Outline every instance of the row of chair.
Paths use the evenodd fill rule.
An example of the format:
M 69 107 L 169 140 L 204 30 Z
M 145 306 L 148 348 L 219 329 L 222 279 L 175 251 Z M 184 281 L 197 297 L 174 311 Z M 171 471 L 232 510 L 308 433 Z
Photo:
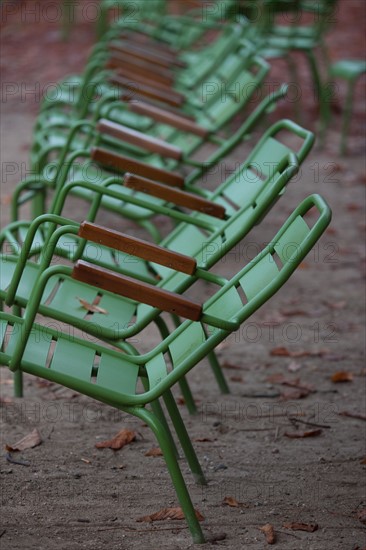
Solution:
M 258 224 L 281 196 L 312 148 L 315 135 L 290 120 L 275 121 L 254 144 L 250 133 L 286 93 L 286 85 L 265 99 L 243 119 L 243 110 L 267 73 L 269 65 L 257 55 L 250 37 L 251 25 L 246 21 L 232 23 L 217 19 L 214 25 L 203 23 L 191 44 L 180 50 L 162 43 L 153 25 L 130 28 L 119 19 L 93 49 L 84 74 L 66 79 L 59 86 L 61 97 L 46 98 L 37 121 L 31 155 L 34 174 L 18 184 L 12 199 L 12 222 L 1 231 L 1 363 L 14 371 L 16 394 L 22 395 L 22 372 L 56 382 L 143 419 L 156 435 L 194 541 L 204 543 L 204 536 L 177 461 L 178 452 L 160 401 L 162 400 L 197 483 L 206 481 L 171 391 L 178 383 L 191 413 L 197 409 L 185 375 L 207 356 L 222 392 L 229 391 L 214 349 L 282 287 L 330 223 L 330 208 L 318 194 L 305 198 L 262 252 L 228 279 L 215 273 L 215 265 Z M 111 211 L 119 216 L 125 232 L 97 223 L 97 217 Z M 149 350 L 137 346 L 149 326 L 156 326 L 160 335 Z M 70 215 L 69 204 L 77 197 L 87 202 L 86 214 Z M 223 170 L 233 151 L 243 159 L 233 170 Z M 131 74 L 136 76 L 135 93 L 131 101 Z M 31 221 L 23 218 L 23 208 L 31 207 Z M 210 297 L 201 301 L 191 299 L 194 292 Z M 174 36 L 174 24 L 168 23 L 166 36 Z M 134 237 L 136 223 L 146 238 Z M 201 95 L 211 85 L 207 102 Z

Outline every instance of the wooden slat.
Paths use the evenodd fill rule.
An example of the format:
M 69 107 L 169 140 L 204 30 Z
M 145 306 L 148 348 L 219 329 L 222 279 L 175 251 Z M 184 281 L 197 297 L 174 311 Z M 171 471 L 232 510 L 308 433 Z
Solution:
M 155 137 L 149 136 L 125 126 L 113 122 L 106 119 L 100 119 L 97 125 L 97 130 L 102 133 L 124 140 L 131 144 L 144 148 L 151 152 L 177 160 L 181 160 L 183 154 L 181 149 Z
M 179 174 L 159 168 L 154 167 L 146 163 L 143 163 L 134 159 L 121 154 L 114 153 L 105 149 L 95 147 L 91 149 L 91 158 L 106 167 L 121 171 L 125 173 L 131 172 L 144 177 L 176 187 L 180 188 L 184 187 L 184 178 Z
M 114 41 L 109 44 L 109 49 L 112 51 L 116 51 L 123 55 L 135 57 L 148 63 L 151 63 L 166 68 L 173 66 L 180 68 L 185 68 L 187 64 L 164 52 L 157 52 L 145 47 L 145 48 L 135 43 L 120 42 Z
M 130 110 L 141 115 L 150 117 L 159 122 L 163 123 L 204 138 L 208 136 L 209 132 L 207 129 L 200 126 L 181 115 L 170 112 L 158 107 L 142 102 L 131 103 Z
M 115 74 L 110 76 L 109 81 L 117 86 L 130 90 L 134 94 L 126 93 L 121 95 L 121 99 L 129 101 L 137 98 L 141 96 L 169 105 L 176 108 L 180 108 L 185 102 L 185 98 L 183 95 L 164 88 L 158 88 L 149 84 L 138 82 L 132 77 L 124 76 Z
M 124 184 L 128 187 L 136 190 L 162 199 L 168 202 L 172 202 L 178 206 L 182 206 L 194 210 L 222 219 L 225 217 L 225 209 L 222 205 L 214 203 L 197 195 L 171 188 L 142 177 L 132 174 L 126 174 L 124 181 Z
M 80 259 L 73 269 L 72 276 L 74 279 L 131 299 L 140 303 L 144 303 L 162 310 L 197 322 L 201 318 L 202 312 L 202 306 L 177 294 L 153 286 L 113 272 L 91 264 Z
M 119 53 L 113 52 L 108 62 L 108 66 L 112 68 L 117 68 L 126 69 L 133 72 L 136 75 L 142 75 L 153 83 L 155 82 L 163 84 L 167 86 L 172 86 L 174 83 L 174 78 L 170 71 L 161 68 L 153 67 L 147 63 L 143 63 L 136 60 L 132 61 L 128 61 L 125 56 L 117 54 Z
M 78 233 L 80 237 L 88 240 L 143 259 L 147 261 L 154 262 L 172 269 L 191 275 L 193 275 L 196 269 L 196 260 L 188 256 L 169 250 L 165 248 L 131 236 L 103 227 L 99 225 L 84 221 L 80 226 Z
M 111 61 L 106 62 L 106 68 L 112 69 L 115 75 L 118 76 L 129 79 L 129 81 L 136 85 L 141 84 L 145 86 L 152 87 L 154 90 L 161 91 L 168 94 L 168 93 L 176 94 L 179 96 L 183 96 L 173 89 L 171 85 L 169 85 L 155 81 L 152 81 L 149 77 L 144 74 L 140 74 L 126 67 L 118 67 Z

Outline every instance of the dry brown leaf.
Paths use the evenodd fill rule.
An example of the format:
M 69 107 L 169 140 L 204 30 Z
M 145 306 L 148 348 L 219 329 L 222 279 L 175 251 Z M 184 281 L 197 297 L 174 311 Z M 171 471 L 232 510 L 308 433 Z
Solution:
M 231 507 L 239 507 L 239 503 L 234 497 L 230 497 L 228 496 L 223 499 L 223 504 L 227 505 Z
M 127 429 L 123 429 L 110 440 L 107 440 L 96 444 L 95 446 L 98 448 L 110 448 L 114 450 L 118 450 L 135 440 L 137 434 L 133 431 Z
M 160 448 L 158 448 L 154 447 L 147 451 L 145 454 L 146 457 L 154 457 L 163 456 L 163 453 Z
M 365 524 L 366 524 L 366 509 L 362 509 L 358 511 L 356 515 L 358 520 L 362 523 Z
M 333 382 L 335 383 L 348 382 L 353 380 L 353 374 L 349 372 L 345 371 L 340 371 L 335 373 L 331 376 L 332 383 Z
M 310 392 L 308 390 L 304 389 L 296 389 L 285 392 L 281 392 L 280 396 L 280 400 L 283 401 L 289 401 L 300 399 L 302 399 L 309 396 Z
M 233 382 L 243 382 L 243 378 L 240 376 L 231 376 L 230 379 Z
M 34 430 L 13 445 L 5 445 L 7 451 L 11 452 L 22 451 L 26 449 L 33 448 L 41 444 L 42 443 L 42 439 L 38 429 L 35 428 Z
M 338 413 L 340 416 L 344 416 L 348 417 L 362 420 L 366 421 L 366 415 L 358 413 L 354 413 L 346 411 L 342 411 Z
M 228 362 L 224 362 L 222 366 L 223 368 L 235 370 L 239 370 L 242 368 L 238 365 L 232 364 Z
M 194 441 L 197 442 L 211 442 L 214 440 L 206 437 L 197 437 L 199 438 L 194 438 Z
M 90 312 L 96 313 L 107 314 L 108 314 L 108 311 L 102 308 L 95 304 L 92 304 L 81 298 L 77 297 L 75 298 L 79 301 L 83 308 Z
M 291 351 L 287 349 L 287 348 L 283 346 L 272 348 L 269 355 L 274 356 L 291 357 L 295 358 L 304 357 L 314 357 L 318 356 L 322 357 L 323 356 L 327 353 L 326 350 L 320 350 L 315 352 L 302 350 L 296 351 Z
M 184 520 L 185 518 L 181 507 L 174 507 L 172 508 L 165 508 L 153 514 L 139 518 L 135 521 L 140 522 L 144 522 L 163 521 L 168 519 L 175 520 Z M 197 510 L 195 510 L 196 517 L 200 521 L 205 520 L 201 513 Z
M 12 200 L 12 195 L 10 194 L 5 195 L 1 196 L 0 200 L 0 204 L 7 206 L 11 204 Z
M 301 309 L 295 309 L 293 310 L 281 310 L 281 314 L 285 317 L 298 316 L 309 316 L 309 312 L 306 311 Z
M 276 541 L 276 536 L 273 525 L 269 524 L 266 524 L 259 529 L 264 533 L 266 538 L 266 542 L 269 544 L 274 544 Z
M 365 465 L 366 465 L 366 457 L 364 458 L 360 461 L 360 464 Z
M 311 430 L 300 432 L 285 432 L 284 435 L 285 436 L 289 438 L 300 438 L 315 437 L 321 434 L 323 430 L 319 429 L 313 429 L 315 430 Z
M 300 522 L 288 522 L 283 524 L 283 527 L 288 529 L 305 531 L 309 532 L 313 532 L 317 530 L 318 528 L 318 524 L 314 523 L 309 524 Z

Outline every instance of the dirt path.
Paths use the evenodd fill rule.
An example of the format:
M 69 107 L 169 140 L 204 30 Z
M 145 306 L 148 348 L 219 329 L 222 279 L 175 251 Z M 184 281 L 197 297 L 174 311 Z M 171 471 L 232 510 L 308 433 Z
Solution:
M 320 192 L 333 208 L 333 220 L 329 230 L 285 288 L 219 349 L 232 394 L 221 396 L 205 361 L 189 375 L 199 414 L 190 417 L 183 405 L 179 406 L 210 484 L 204 488 L 196 487 L 182 459 L 181 464 L 195 505 L 205 517 L 204 532 L 218 540 L 206 544 L 204 548 L 251 549 L 267 547 L 261 527 L 268 523 L 274 525 L 278 548 L 289 550 L 360 550 L 366 548 L 365 525 L 365 328 L 365 231 L 364 92 L 358 89 L 350 143 L 351 155 L 341 160 L 338 155 L 340 111 L 345 92 L 340 87 L 325 151 L 315 148 L 295 181 L 264 222 L 219 265 L 220 272 L 231 273 L 247 261 L 254 245 L 268 241 L 295 205 L 311 192 Z M 136 519 L 177 503 L 162 457 L 144 456 L 156 444 L 149 429 L 135 419 L 57 386 L 26 376 L 24 399 L 12 399 L 12 379 L 2 368 L 0 420 L 2 431 L 0 544 L 3 549 L 51 550 L 148 549 L 174 550 L 193 548 L 185 522 L 173 521 L 138 523 Z M 1 163 L 2 167 L 1 226 L 9 220 L 9 196 L 26 169 L 32 128 L 38 106 L 35 94 L 20 95 L 37 81 L 40 87 L 82 67 L 93 39 L 91 27 L 81 20 L 71 33 L 72 42 L 60 43 L 58 27 L 42 20 L 37 25 L 21 24 L 13 14 L 3 26 L 2 50 L 3 84 L 13 83 L 15 92 L 2 103 Z M 336 23 L 329 37 L 331 58 L 365 55 L 362 34 L 366 3 L 349 0 L 341 0 Z M 13 444 L 36 427 L 42 435 L 42 445 L 11 456 L 29 463 L 29 467 L 6 462 L 4 444 Z M 95 449 L 95 444 L 114 435 L 123 427 L 137 431 L 136 441 L 119 451 Z M 315 107 L 308 97 L 304 104 L 305 125 L 314 123 Z M 314 532 L 290 529 L 288 523 L 306 523 Z M 272 117 L 293 116 L 291 106 L 285 105 Z M 317 430 L 315 437 L 291 438 L 288 434 Z M 305 92 L 310 87 L 305 67 L 301 66 Z M 272 78 L 282 77 L 280 63 L 273 68 Z M 341 372 L 348 381 L 335 383 Z M 236 507 L 223 503 L 228 496 Z

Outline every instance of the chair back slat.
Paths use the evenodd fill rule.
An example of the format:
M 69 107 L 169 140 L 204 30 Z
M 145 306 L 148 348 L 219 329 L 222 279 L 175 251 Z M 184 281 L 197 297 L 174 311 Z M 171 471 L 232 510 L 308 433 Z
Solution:
M 297 216 L 290 226 L 277 241 L 274 248 L 282 262 L 285 264 L 296 254 L 302 242 L 311 230 L 302 216 Z

